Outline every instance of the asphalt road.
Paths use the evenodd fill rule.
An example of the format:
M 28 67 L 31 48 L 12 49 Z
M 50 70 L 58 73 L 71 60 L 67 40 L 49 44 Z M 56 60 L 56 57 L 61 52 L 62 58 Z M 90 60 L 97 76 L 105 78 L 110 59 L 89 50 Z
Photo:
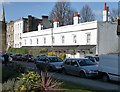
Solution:
M 54 72 L 50 74 L 53 74 L 53 78 L 54 77 L 61 80 L 68 81 L 69 82 L 78 84 L 88 87 L 100 90 L 107 90 L 112 91 L 110 90 L 115 90 L 120 92 L 120 83 L 112 82 L 107 83 L 99 80 L 100 79 L 86 79 L 75 76 L 69 75 L 65 75 L 61 73 L 60 73 L 59 73 Z M 20 63 L 27 67 L 27 69 L 30 69 L 37 70 L 36 65 L 34 63 L 20 62 L 18 63 Z

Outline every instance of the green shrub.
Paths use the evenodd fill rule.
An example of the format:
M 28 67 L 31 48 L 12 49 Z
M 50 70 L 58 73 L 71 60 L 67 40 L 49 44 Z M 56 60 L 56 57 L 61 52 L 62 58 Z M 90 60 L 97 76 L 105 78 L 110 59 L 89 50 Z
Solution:
M 22 76 L 18 78 L 18 80 L 16 84 L 15 89 L 16 91 L 20 91 L 21 92 L 23 90 L 35 90 L 36 89 L 35 85 L 38 84 L 36 83 L 40 81 L 40 75 L 36 72 L 29 71 L 29 72 L 22 74 Z
M 28 50 L 24 48 L 9 48 L 7 52 L 10 53 L 16 54 L 14 53 L 26 54 L 28 53 Z
M 21 74 L 19 73 L 24 73 L 26 70 L 26 68 L 20 64 L 15 63 L 11 63 L 13 64 L 9 64 L 8 66 L 2 66 L 2 81 L 3 83 L 9 79 L 11 79 L 19 76 Z
M 48 52 L 48 56 L 56 56 L 56 53 L 54 52 Z
M 66 58 L 66 54 L 64 53 L 62 53 L 57 56 L 59 57 L 63 60 Z
M 57 81 L 56 79 L 52 78 L 53 77 L 49 75 L 48 72 L 41 72 L 41 76 L 40 74 L 41 78 L 41 79 L 37 84 L 36 86 L 40 89 L 39 90 L 43 91 L 41 92 L 46 92 L 47 91 L 48 92 L 52 90 L 57 90 L 61 88 L 60 87 L 62 83 L 62 82 Z M 54 91 L 56 92 L 58 91 Z
M 46 54 L 47 56 L 47 51 L 49 50 L 45 49 L 30 49 L 29 52 L 29 54 L 35 55 L 38 54 Z

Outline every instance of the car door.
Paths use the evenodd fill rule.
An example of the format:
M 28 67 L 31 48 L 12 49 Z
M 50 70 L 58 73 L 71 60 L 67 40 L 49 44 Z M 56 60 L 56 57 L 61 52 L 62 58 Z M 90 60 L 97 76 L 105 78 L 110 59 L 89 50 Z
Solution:
M 74 60 L 74 58 L 71 62 L 71 64 L 70 68 L 71 74 L 76 75 L 80 74 L 79 73 L 79 67 L 78 60 Z
M 63 66 L 66 72 L 69 73 L 71 72 L 71 68 L 70 70 L 71 64 L 71 59 L 66 59 L 64 62 Z

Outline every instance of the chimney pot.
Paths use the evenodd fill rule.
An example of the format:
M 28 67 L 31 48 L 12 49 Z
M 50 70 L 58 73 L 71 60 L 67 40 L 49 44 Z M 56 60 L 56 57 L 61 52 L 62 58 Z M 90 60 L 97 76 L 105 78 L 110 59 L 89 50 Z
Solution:
M 56 18 L 52 20 L 55 22 L 59 22 L 59 19 Z
M 104 10 L 107 10 L 106 3 L 105 1 L 104 6 Z
M 75 12 L 74 15 L 75 18 L 76 16 L 79 17 L 79 16 L 78 12 Z

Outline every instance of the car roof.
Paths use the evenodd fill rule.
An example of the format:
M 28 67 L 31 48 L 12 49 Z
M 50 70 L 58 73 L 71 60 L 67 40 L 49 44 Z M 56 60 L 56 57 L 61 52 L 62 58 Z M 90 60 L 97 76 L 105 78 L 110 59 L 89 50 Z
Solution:
M 67 58 L 65 59 L 76 60 L 86 60 L 88 58 Z

